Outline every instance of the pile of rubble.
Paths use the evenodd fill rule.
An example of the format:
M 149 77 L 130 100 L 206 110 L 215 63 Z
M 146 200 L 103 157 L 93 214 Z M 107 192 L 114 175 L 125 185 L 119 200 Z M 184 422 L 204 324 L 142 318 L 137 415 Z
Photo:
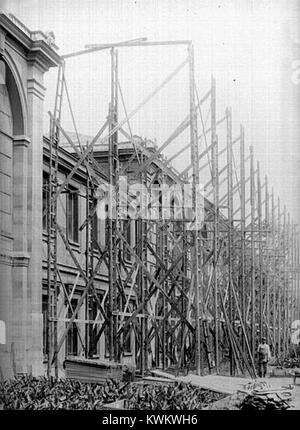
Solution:
M 283 410 L 287 409 L 291 407 L 292 395 L 293 386 L 289 385 L 288 387 L 277 388 L 275 389 L 270 386 L 267 382 L 261 381 L 256 381 L 258 382 L 249 383 L 243 387 L 242 392 L 246 393 L 246 395 L 240 406 L 240 410 Z

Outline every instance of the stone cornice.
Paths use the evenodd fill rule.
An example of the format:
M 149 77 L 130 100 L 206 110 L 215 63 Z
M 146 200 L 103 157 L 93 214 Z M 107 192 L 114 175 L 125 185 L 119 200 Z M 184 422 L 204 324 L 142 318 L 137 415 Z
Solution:
M 48 71 L 50 67 L 54 67 L 58 65 L 59 61 L 55 62 L 48 54 L 50 53 L 45 52 L 50 49 L 52 49 L 43 41 L 35 41 L 37 42 L 33 42 L 33 46 L 32 48 L 27 55 L 28 62 L 36 65 L 44 72 Z
M 46 42 L 45 35 L 41 32 L 30 32 L 20 21 L 13 17 L 0 12 L 0 32 L 6 33 L 6 38 L 16 40 L 25 50 L 29 62 L 36 63 L 43 71 L 47 71 L 51 67 L 57 66 L 61 61 L 60 57 L 50 45 Z M 41 39 L 37 41 L 37 37 L 41 37 Z

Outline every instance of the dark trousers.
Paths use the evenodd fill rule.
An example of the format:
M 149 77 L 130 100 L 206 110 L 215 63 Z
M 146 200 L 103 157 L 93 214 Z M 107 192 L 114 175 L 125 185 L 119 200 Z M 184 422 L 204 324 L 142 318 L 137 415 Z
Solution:
M 267 362 L 265 361 L 259 361 L 259 370 L 258 368 L 259 377 L 265 377 L 267 372 Z

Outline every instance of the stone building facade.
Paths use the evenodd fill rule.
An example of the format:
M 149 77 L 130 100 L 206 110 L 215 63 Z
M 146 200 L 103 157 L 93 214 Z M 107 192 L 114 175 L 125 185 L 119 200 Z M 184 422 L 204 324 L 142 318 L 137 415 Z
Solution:
M 46 35 L 39 31 L 30 31 L 13 16 L 1 13 L 0 18 L 0 155 L 0 316 L 2 331 L 2 342 L 0 346 L 0 377 L 9 377 L 17 373 L 42 374 L 42 297 L 41 293 L 42 275 L 42 199 L 43 115 L 43 102 L 46 90 L 43 84 L 43 76 L 50 68 L 58 65 L 60 58 L 53 46 L 49 45 Z

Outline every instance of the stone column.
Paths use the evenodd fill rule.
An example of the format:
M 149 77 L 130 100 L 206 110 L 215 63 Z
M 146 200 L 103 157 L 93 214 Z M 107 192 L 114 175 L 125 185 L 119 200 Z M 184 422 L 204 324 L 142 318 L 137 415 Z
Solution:
M 29 255 L 27 251 L 27 192 L 28 170 L 28 147 L 31 141 L 25 136 L 14 136 L 13 143 L 13 230 L 14 240 L 13 245 L 12 264 L 13 268 L 12 275 L 12 289 L 13 311 L 11 318 L 13 354 L 16 372 L 19 373 L 27 373 L 28 367 L 28 363 L 27 356 L 28 352 L 27 329 L 27 301 L 28 275 Z
M 28 220 L 27 229 L 29 261 L 27 299 L 28 301 L 28 342 L 27 346 L 28 350 L 28 372 L 37 375 L 43 374 L 43 329 L 42 306 L 42 181 L 43 159 L 43 102 L 45 89 L 43 85 L 43 76 L 44 70 L 34 57 L 29 65 L 27 87 L 28 125 L 28 133 L 32 144 L 28 147 L 28 181 L 27 202 Z
M 0 312 L 0 317 L 5 325 L 5 329 L 6 335 L 5 344 L 0 344 L 0 380 L 7 378 L 11 378 L 14 376 L 13 369 L 14 365 L 13 362 L 11 338 L 12 328 L 10 321 L 12 313 L 12 291 L 11 287 L 12 283 L 12 258 L 7 251 L 3 249 L 1 242 L 0 244 L 0 283 L 1 289 Z

